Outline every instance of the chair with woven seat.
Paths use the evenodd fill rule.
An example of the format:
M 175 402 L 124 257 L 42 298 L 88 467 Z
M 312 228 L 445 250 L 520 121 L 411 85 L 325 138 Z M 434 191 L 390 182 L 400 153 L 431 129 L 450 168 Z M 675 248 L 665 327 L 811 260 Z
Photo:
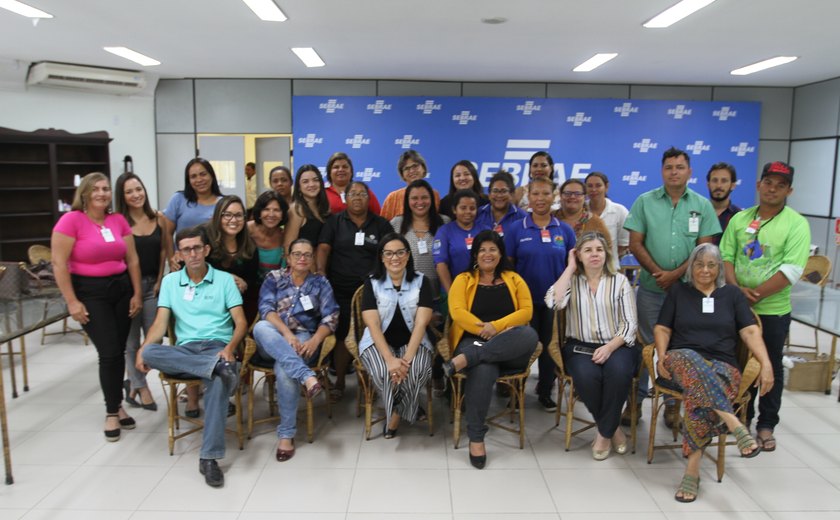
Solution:
M 373 406 L 378 393 L 360 357 L 359 346 L 365 327 L 362 319 L 361 302 L 363 287 L 359 287 L 354 294 L 351 304 L 351 316 L 349 332 L 345 340 L 345 344 L 352 357 L 358 381 L 357 394 L 357 418 L 361 415 L 362 406 L 364 402 L 365 418 L 365 439 L 369 441 L 373 425 L 386 419 L 384 415 L 373 418 Z M 434 435 L 433 406 L 433 394 L 431 377 L 427 385 L 427 408 L 426 413 L 430 437 Z
M 739 337 L 736 353 L 737 361 L 742 374 L 740 385 L 733 403 L 733 410 L 742 423 L 746 422 L 747 407 L 750 400 L 750 389 L 758 377 L 760 370 L 760 364 L 753 356 L 743 341 Z M 675 444 L 655 445 L 655 437 L 658 414 L 666 399 L 683 400 L 682 392 L 668 386 L 663 385 L 661 379 L 657 377 L 652 386 L 652 407 L 647 459 L 648 464 L 652 463 L 655 451 L 665 449 L 681 449 L 683 444 L 676 444 L 683 417 L 671 428 Z M 706 447 L 717 447 L 717 457 L 712 456 L 707 449 L 703 453 L 716 464 L 718 482 L 722 481 L 725 469 L 725 450 L 727 445 L 737 445 L 734 441 L 727 441 L 727 433 L 718 435 L 718 441 L 709 443 Z M 650 374 L 656 374 L 656 364 L 654 358 L 655 346 L 651 344 L 645 346 L 643 352 L 643 361 Z M 760 329 L 762 323 L 757 320 Z
M 565 371 L 565 365 L 562 355 L 562 346 L 565 341 L 565 334 L 560 332 L 565 330 L 565 308 L 555 314 L 551 340 L 548 346 L 548 351 L 555 364 L 555 370 L 558 380 L 557 409 L 555 413 L 555 427 L 559 426 L 561 417 L 565 415 L 565 450 L 569 451 L 573 437 L 597 426 L 593 420 L 575 415 L 574 410 L 579 398 L 575 389 L 573 377 Z M 632 380 L 629 396 L 629 408 L 631 412 L 630 439 L 631 452 L 636 453 L 637 430 L 638 422 L 637 392 L 640 378 L 642 372 L 641 367 Z M 574 423 L 581 423 L 581 428 L 574 429 Z M 565 403 L 565 413 L 562 411 Z
M 274 370 L 274 360 L 260 355 L 257 349 L 255 340 L 249 335 L 246 339 L 242 363 L 243 369 L 243 382 L 249 382 L 247 402 L 247 438 L 251 440 L 255 425 L 277 421 L 280 417 L 276 397 L 276 378 Z M 328 418 L 332 418 L 332 410 L 329 395 L 328 365 L 327 360 L 335 345 L 335 335 L 330 335 L 323 342 L 315 365 L 310 367 L 313 371 L 324 389 L 325 406 Z M 257 388 L 261 380 L 268 388 L 269 416 L 259 419 L 254 419 L 254 397 Z M 301 391 L 306 407 L 307 441 L 312 444 L 314 438 L 314 401 L 305 390 L 305 386 L 301 384 Z M 261 376 L 257 377 L 258 372 Z
M 542 344 L 538 343 L 526 366 L 522 371 L 500 375 L 496 380 L 496 384 L 507 388 L 510 392 L 510 400 L 504 409 L 486 419 L 487 424 L 519 435 L 519 448 L 524 450 L 525 438 L 525 388 L 527 379 L 530 375 L 533 363 L 537 360 L 543 349 Z M 455 449 L 459 447 L 461 428 L 461 418 L 464 399 L 464 383 L 468 374 L 459 371 L 450 378 L 452 394 L 450 404 L 450 419 L 453 425 L 453 441 Z M 452 357 L 452 353 L 449 342 L 448 335 L 451 324 L 451 317 L 447 317 L 442 337 L 437 343 L 437 350 L 444 363 L 448 363 Z M 508 424 L 502 423 L 503 417 L 508 417 Z M 515 427 L 508 425 L 515 423 Z

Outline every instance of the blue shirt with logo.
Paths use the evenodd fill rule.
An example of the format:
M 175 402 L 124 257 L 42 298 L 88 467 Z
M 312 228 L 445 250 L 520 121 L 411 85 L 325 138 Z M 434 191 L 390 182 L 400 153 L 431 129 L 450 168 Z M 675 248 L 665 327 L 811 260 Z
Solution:
M 509 234 L 510 227 L 517 221 L 525 217 L 528 213 L 514 204 L 510 204 L 507 213 L 502 217 L 501 221 L 497 223 L 494 218 L 492 205 L 488 204 L 479 208 L 476 220 L 476 226 L 482 229 L 491 229 L 496 231 L 503 237 Z M 496 227 L 501 225 L 501 233 Z
M 545 228 L 541 228 L 534 223 L 532 215 L 529 215 L 514 223 L 505 237 L 506 255 L 514 259 L 517 271 L 527 284 L 536 305 L 543 304 L 543 297 L 550 286 L 556 281 L 566 268 L 568 251 L 576 245 L 576 237 L 572 228 L 554 217 Z M 542 241 L 542 229 L 549 232 L 548 242 Z
M 470 250 L 467 246 L 467 238 L 474 239 L 480 231 L 488 228 L 475 225 L 468 231 L 460 227 L 454 220 L 439 228 L 435 236 L 433 247 L 433 255 L 435 264 L 444 263 L 448 266 L 452 278 L 470 269 Z

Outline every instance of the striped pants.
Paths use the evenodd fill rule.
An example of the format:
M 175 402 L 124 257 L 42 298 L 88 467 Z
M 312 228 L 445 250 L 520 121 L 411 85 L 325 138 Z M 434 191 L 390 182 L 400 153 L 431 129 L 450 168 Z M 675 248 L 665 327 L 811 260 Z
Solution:
M 391 380 L 385 361 L 374 345 L 363 351 L 360 357 L 373 382 L 382 398 L 386 413 L 386 418 L 390 418 L 394 411 L 403 419 L 411 423 L 415 421 L 419 404 L 419 396 L 422 389 L 426 386 L 431 375 L 431 366 L 432 356 L 430 351 L 422 347 L 419 348 L 410 366 L 407 378 L 401 384 L 394 384 Z M 400 348 L 394 355 L 401 358 L 405 353 L 407 345 Z

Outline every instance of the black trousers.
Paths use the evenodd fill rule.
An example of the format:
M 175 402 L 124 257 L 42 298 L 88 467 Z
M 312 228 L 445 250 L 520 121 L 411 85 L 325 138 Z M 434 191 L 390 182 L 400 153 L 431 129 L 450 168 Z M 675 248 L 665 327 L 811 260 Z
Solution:
M 125 369 L 125 349 L 131 322 L 129 315 L 129 302 L 133 294 L 132 288 L 128 275 L 124 274 L 107 277 L 89 277 L 72 275 L 72 283 L 76 296 L 85 306 L 89 315 L 89 321 L 83 328 L 93 342 L 99 357 L 99 378 L 106 405 L 106 413 L 111 414 L 117 413 L 121 405 L 123 396 L 122 385 Z

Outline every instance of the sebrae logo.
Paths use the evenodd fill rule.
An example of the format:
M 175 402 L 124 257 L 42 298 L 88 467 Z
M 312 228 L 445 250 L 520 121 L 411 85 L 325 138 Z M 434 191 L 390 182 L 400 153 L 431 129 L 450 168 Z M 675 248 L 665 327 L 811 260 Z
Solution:
M 745 157 L 748 153 L 752 153 L 756 150 L 754 146 L 749 146 L 749 143 L 745 142 L 741 142 L 736 146 L 732 146 L 729 151 L 735 153 L 739 157 Z
M 338 103 L 336 99 L 328 99 L 326 103 L 319 104 L 319 109 L 324 110 L 325 113 L 332 114 L 339 110 L 344 110 L 344 103 Z
M 652 149 L 655 150 L 658 148 L 658 143 L 653 141 L 649 138 L 644 138 L 639 142 L 633 142 L 633 149 L 638 149 L 640 153 L 648 153 L 648 151 Z
M 618 113 L 622 118 L 626 118 L 631 115 L 639 112 L 639 106 L 633 106 L 631 102 L 626 102 L 621 105 L 614 107 L 614 113 Z
M 469 111 L 461 111 L 460 113 L 452 116 L 452 121 L 457 121 L 459 125 L 466 125 L 470 122 L 476 121 L 478 117 L 474 115 Z
M 377 179 L 381 177 L 381 171 L 375 171 L 372 167 L 367 167 L 362 170 L 356 172 L 355 177 L 361 179 L 363 182 L 368 183 L 375 178 Z
M 305 148 L 313 148 L 317 144 L 323 144 L 323 138 L 318 136 L 313 133 L 309 133 L 305 136 L 297 139 L 298 144 L 303 144 Z
M 686 116 L 692 115 L 692 109 L 686 108 L 686 106 L 682 104 L 678 104 L 673 108 L 667 110 L 667 114 L 671 116 L 676 120 L 682 119 Z
M 410 134 L 406 134 L 400 138 L 394 140 L 394 145 L 399 145 L 403 149 L 409 149 L 413 146 L 419 145 L 421 141 L 419 138 L 414 138 L 414 136 Z
M 416 109 L 421 112 L 425 115 L 431 115 L 434 111 L 438 111 L 442 109 L 442 104 L 437 104 L 432 100 L 426 100 L 424 103 L 416 105 Z
M 366 108 L 374 114 L 377 115 L 381 115 L 385 111 L 389 111 L 392 109 L 392 105 L 387 103 L 383 100 L 377 100 L 372 104 L 368 104 Z
M 691 151 L 693 155 L 701 155 L 703 152 L 710 151 L 711 148 L 710 145 L 705 144 L 703 140 L 698 140 L 693 143 L 686 145 L 686 149 Z
M 529 164 L 532 155 L 539 151 L 548 151 L 551 146 L 551 139 L 507 139 L 502 161 L 488 161 L 474 164 L 479 173 L 479 180 L 485 186 L 489 184 L 489 180 L 498 170 L 503 169 L 509 172 L 514 177 L 514 184 L 518 186 L 527 184 Z M 592 163 L 572 163 L 569 178 L 585 178 L 592 167 Z M 553 180 L 558 183 L 564 182 L 567 177 L 564 163 L 555 163 L 555 168 Z
M 364 145 L 370 145 L 370 138 L 366 138 L 361 134 L 356 134 L 351 138 L 345 139 L 345 144 L 350 145 L 354 149 L 360 149 Z
M 631 186 L 635 186 L 639 184 L 638 183 L 646 181 L 646 176 L 641 175 L 639 171 L 631 171 L 629 175 L 622 176 L 622 181 L 625 182 Z
M 532 101 L 527 101 L 522 105 L 516 105 L 516 111 L 522 112 L 522 116 L 530 116 L 533 112 L 537 112 L 541 111 L 541 105 L 537 105 Z
M 712 115 L 720 121 L 726 121 L 730 118 L 735 118 L 737 115 L 737 111 L 733 110 L 728 106 L 724 106 L 717 110 L 713 111 Z
M 575 127 L 582 127 L 585 123 L 589 123 L 592 121 L 592 117 L 587 115 L 583 112 L 578 112 L 573 116 L 569 116 L 565 119 L 567 123 L 571 123 Z

